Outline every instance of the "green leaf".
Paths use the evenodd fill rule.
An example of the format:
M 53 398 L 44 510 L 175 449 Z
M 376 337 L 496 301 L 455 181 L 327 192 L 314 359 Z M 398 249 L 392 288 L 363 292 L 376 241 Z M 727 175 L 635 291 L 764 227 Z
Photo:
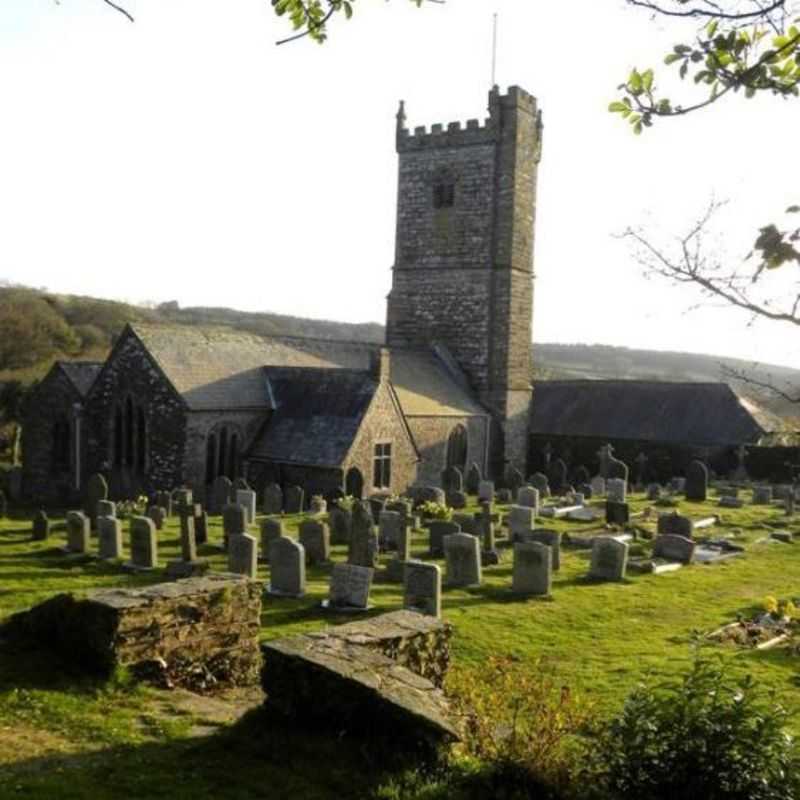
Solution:
M 652 69 L 647 69 L 641 76 L 642 80 L 642 84 L 645 91 L 650 92 L 653 86 L 654 74 Z
M 713 38 L 718 26 L 718 20 L 713 20 L 707 25 L 706 30 L 707 35 L 709 38 Z
M 635 95 L 640 94 L 643 89 L 642 75 L 635 69 L 633 69 L 628 80 L 628 87 L 630 92 Z
M 679 60 L 681 60 L 682 56 L 676 53 L 669 53 L 664 59 L 664 64 L 669 65 Z
M 613 113 L 629 112 L 630 110 L 629 106 L 624 103 L 620 101 L 614 101 L 609 104 L 608 110 Z
M 643 127 L 641 122 L 637 122 L 633 127 L 633 131 L 635 135 L 639 135 L 642 133 Z

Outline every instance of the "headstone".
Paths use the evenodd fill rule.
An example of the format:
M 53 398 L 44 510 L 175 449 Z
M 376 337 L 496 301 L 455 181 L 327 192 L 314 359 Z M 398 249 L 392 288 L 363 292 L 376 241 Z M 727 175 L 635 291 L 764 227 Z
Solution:
M 480 512 L 474 516 L 478 526 L 478 534 L 481 538 L 482 550 L 482 558 L 485 564 L 492 558 L 487 558 L 488 554 L 496 553 L 496 542 L 493 516 L 490 503 L 483 503 Z
M 690 518 L 680 515 L 677 511 L 670 514 L 659 515 L 657 526 L 657 532 L 659 535 L 664 534 L 669 534 L 690 539 L 692 539 L 694 530 L 694 523 Z
M 369 596 L 374 570 L 369 567 L 350 564 L 336 564 L 332 571 L 329 592 L 328 607 L 332 609 L 352 609 L 365 610 L 369 608 Z
M 241 491 L 250 491 L 251 487 L 247 481 L 244 477 L 237 477 L 234 482 L 233 485 L 234 492 Z
M 589 470 L 584 465 L 580 465 L 575 470 L 573 477 L 573 482 L 577 485 L 589 485 L 591 482 L 591 476 Z
M 625 576 L 627 564 L 629 545 L 610 536 L 598 536 L 593 539 L 589 577 L 593 579 L 613 581 L 622 580 Z
M 479 535 L 480 531 L 480 527 L 476 519 L 475 515 L 471 513 L 460 512 L 452 514 L 451 521 L 457 524 L 462 532 L 471 534 L 472 535 Z
M 153 569 L 158 567 L 158 554 L 156 533 L 154 524 L 148 517 L 132 517 L 130 524 L 130 543 L 131 559 L 126 566 L 136 569 Z
M 509 529 L 511 542 L 515 542 L 519 539 L 520 535 L 529 532 L 534 528 L 535 512 L 533 508 L 517 505 L 512 505 L 506 518 Z
M 626 502 L 626 495 L 627 485 L 625 480 L 616 478 L 611 478 L 606 481 L 606 494 L 608 500 L 618 502 Z
M 264 490 L 263 509 L 265 514 L 270 515 L 281 514 L 283 507 L 283 493 L 280 486 L 275 483 L 268 484 Z
M 304 492 L 302 488 L 298 486 L 290 486 L 286 489 L 284 501 L 286 514 L 296 514 L 303 512 L 304 502 Z
M 562 494 L 566 489 L 568 481 L 568 469 L 566 463 L 560 458 L 554 461 L 550 466 L 549 473 L 549 485 L 552 493 L 558 495 Z
M 447 498 L 447 505 L 454 509 L 462 509 L 466 508 L 468 501 L 467 495 L 464 492 L 458 491 L 448 493 Z
M 493 481 L 482 480 L 479 485 L 478 497 L 480 501 L 487 501 L 492 502 L 494 498 L 495 489 Z
M 444 537 L 444 548 L 446 564 L 447 585 L 453 587 L 467 587 L 481 585 L 481 568 L 480 543 L 477 537 L 463 533 L 455 533 Z
M 336 545 L 349 545 L 351 524 L 351 512 L 337 507 L 333 507 L 329 514 L 329 522 L 331 534 L 331 544 Z
M 732 496 L 724 496 L 719 499 L 718 505 L 721 507 L 737 509 L 742 508 L 744 504 L 742 500 Z
M 420 561 L 409 561 L 405 564 L 404 577 L 404 608 L 435 617 L 441 617 L 441 571 L 438 565 L 425 563 Z
M 696 545 L 694 541 L 683 536 L 670 534 L 661 534 L 656 537 L 653 548 L 653 558 L 663 558 L 669 561 L 675 561 L 686 564 L 691 563 Z
M 463 492 L 463 476 L 460 470 L 454 466 L 450 466 L 441 472 L 442 487 L 446 494 L 453 492 Z
M 793 493 L 791 493 L 785 496 L 784 503 L 784 508 L 786 516 L 792 516 L 795 512 L 795 497 Z
M 181 552 L 182 561 L 193 562 L 197 560 L 197 547 L 195 525 L 195 518 L 192 516 L 182 516 L 180 522 L 181 534 L 180 532 Z
M 242 506 L 245 510 L 247 517 L 247 524 L 250 525 L 254 523 L 256 518 L 256 509 L 257 497 L 255 492 L 248 490 L 236 489 L 235 500 L 236 505 Z
M 267 590 L 269 594 L 297 598 L 303 597 L 305 593 L 306 583 L 305 563 L 306 559 L 303 546 L 291 539 L 283 536 L 279 536 L 269 540 L 267 559 L 270 564 L 270 583 Z
M 211 488 L 210 496 L 209 509 L 211 513 L 217 515 L 221 514 L 225 506 L 229 504 L 233 498 L 233 485 L 229 478 L 225 476 L 218 476 L 214 481 Z
M 369 505 L 366 501 L 355 501 L 352 511 L 352 518 L 348 557 L 348 564 L 357 566 L 373 568 L 377 565 L 379 549 L 378 535 L 373 520 L 372 514 Z
M 686 488 L 686 477 L 676 476 L 671 479 L 670 484 L 670 488 L 673 493 L 684 493 Z
M 657 483 L 650 483 L 647 488 L 647 500 L 651 502 L 657 501 L 661 495 L 661 486 Z
M 152 506 L 147 510 L 147 515 L 153 522 L 158 532 L 162 530 L 166 521 L 167 516 L 166 509 L 161 506 Z
M 708 469 L 702 461 L 693 459 L 687 467 L 684 491 L 687 500 L 695 502 L 705 502 L 707 499 L 708 485 Z
M 243 533 L 230 537 L 228 544 L 228 568 L 230 572 L 246 576 L 254 581 L 257 577 L 258 543 L 255 537 Z
M 560 571 L 560 559 L 562 534 L 558 531 L 547 529 L 536 529 L 525 534 L 521 537 L 520 541 L 525 542 L 536 542 L 549 546 L 551 553 L 551 561 L 553 571 Z
M 529 477 L 528 482 L 532 487 L 538 490 L 541 500 L 550 496 L 550 491 L 549 482 L 547 476 L 540 472 L 537 472 Z
M 374 523 L 377 524 L 380 518 L 380 515 L 384 510 L 386 502 L 386 497 L 382 495 L 371 496 L 367 501 L 372 517 Z
M 194 522 L 196 542 L 197 545 L 207 544 L 208 540 L 208 515 L 206 511 L 202 511 L 194 517 Z
M 8 512 L 8 503 L 4 492 L 0 488 L 0 519 L 5 518 Z
M 97 520 L 98 540 L 98 554 L 101 559 L 117 559 L 122 557 L 122 525 L 121 521 L 111 516 L 99 516 Z
M 225 547 L 228 547 L 231 537 L 238 535 L 245 534 L 247 529 L 247 523 L 246 510 L 241 506 L 233 504 L 229 504 L 223 508 L 223 531 Z
M 511 504 L 513 501 L 513 494 L 511 490 L 506 488 L 503 488 L 496 491 L 496 499 L 498 504 L 505 505 Z
M 114 502 L 106 500 L 99 500 L 96 505 L 96 509 L 97 517 L 105 516 L 108 517 L 116 517 L 116 505 Z
M 173 502 L 171 493 L 166 491 L 160 491 L 155 493 L 154 505 L 164 508 L 166 513 L 167 517 L 171 517 L 173 513 Z
M 590 482 L 592 494 L 593 497 L 598 497 L 604 495 L 606 491 L 606 483 L 605 479 L 601 476 L 595 476 Z
M 630 518 L 629 507 L 627 503 L 615 501 L 610 499 L 606 501 L 606 523 L 613 525 L 624 525 L 628 524 Z
M 313 495 L 309 503 L 309 513 L 316 515 L 327 513 L 327 503 L 324 498 L 318 495 Z
M 32 541 L 44 541 L 49 537 L 50 531 L 50 522 L 46 513 L 44 510 L 39 510 L 35 515 L 33 519 L 32 530 Z
M 445 504 L 446 499 L 444 491 L 441 488 L 433 486 L 413 486 L 408 491 L 409 496 L 413 499 L 415 507 L 428 502 L 432 502 L 441 505 Z
M 477 495 L 479 491 L 480 485 L 482 478 L 481 470 L 477 464 L 473 463 L 470 467 L 466 475 L 465 486 L 466 492 L 471 495 Z
M 173 503 L 179 508 L 189 506 L 193 504 L 193 490 L 183 487 L 174 490 L 172 494 Z
M 517 493 L 517 505 L 533 509 L 534 516 L 538 513 L 539 501 L 539 491 L 535 488 L 531 486 L 522 486 Z
M 513 553 L 512 590 L 516 594 L 535 595 L 550 595 L 552 587 L 552 553 L 548 546 L 540 543 L 531 541 L 514 543 Z
M 90 545 L 90 521 L 87 515 L 78 511 L 72 511 L 67 513 L 66 517 L 67 535 L 67 550 L 72 553 L 88 553 Z
M 516 468 L 509 464 L 504 475 L 506 487 L 511 494 L 511 501 L 513 502 L 519 489 L 525 482 L 522 473 Z
M 270 547 L 272 542 L 280 538 L 286 538 L 284 531 L 283 521 L 279 519 L 267 518 L 262 522 L 261 529 L 261 550 L 262 556 L 267 563 L 271 562 Z
M 752 501 L 754 505 L 767 505 L 772 503 L 773 495 L 772 488 L 769 486 L 758 486 L 753 488 Z
M 435 520 L 430 522 L 428 526 L 429 532 L 429 556 L 435 558 L 440 558 L 444 556 L 444 538 L 452 534 L 461 532 L 460 525 L 451 521 Z
M 382 549 L 396 549 L 401 535 L 401 530 L 404 526 L 404 517 L 398 512 L 384 510 L 381 514 L 379 520 L 379 543 Z
M 95 473 L 88 478 L 86 486 L 86 512 L 93 528 L 97 518 L 97 505 L 99 501 L 108 499 L 108 486 L 106 480 L 102 475 Z
M 315 519 L 303 520 L 299 527 L 299 540 L 305 550 L 307 564 L 311 566 L 328 563 L 330 559 L 330 536 L 328 524 Z

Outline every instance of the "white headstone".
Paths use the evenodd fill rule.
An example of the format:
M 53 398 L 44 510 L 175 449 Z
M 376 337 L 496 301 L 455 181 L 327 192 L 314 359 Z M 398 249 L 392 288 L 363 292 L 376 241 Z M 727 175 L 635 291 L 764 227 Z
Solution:
M 406 562 L 404 573 L 404 608 L 437 617 L 441 617 L 441 571 L 438 565 L 413 560 Z
M 270 565 L 270 583 L 267 592 L 274 595 L 299 598 L 305 594 L 306 581 L 305 562 L 305 553 L 302 545 L 287 537 L 280 536 L 269 540 L 269 547 L 268 558 Z
M 228 568 L 230 572 L 246 576 L 251 579 L 257 579 L 258 542 L 255 537 L 242 533 L 230 537 L 228 544 Z
M 550 595 L 552 586 L 552 552 L 550 547 L 539 542 L 529 541 L 514 544 L 514 556 L 512 578 L 512 591 L 519 594 Z
M 256 514 L 257 494 L 251 490 L 236 490 L 236 504 L 244 507 L 247 517 L 246 517 L 248 525 L 255 523 Z
M 444 548 L 446 563 L 447 586 L 464 587 L 480 585 L 482 576 L 481 568 L 480 541 L 476 536 L 463 533 L 456 533 L 444 537 Z

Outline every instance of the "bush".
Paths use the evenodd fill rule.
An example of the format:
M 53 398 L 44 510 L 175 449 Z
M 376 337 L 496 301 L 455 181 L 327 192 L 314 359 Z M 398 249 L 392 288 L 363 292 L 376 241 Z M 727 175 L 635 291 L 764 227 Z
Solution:
M 590 782 L 613 798 L 645 798 L 655 800 L 794 800 L 798 786 L 798 763 L 793 740 L 786 731 L 788 713 L 771 699 L 762 697 L 751 677 L 735 681 L 728 677 L 720 659 L 710 659 L 697 654 L 690 670 L 682 680 L 657 686 L 641 686 L 629 696 L 621 713 L 606 725 L 590 755 Z

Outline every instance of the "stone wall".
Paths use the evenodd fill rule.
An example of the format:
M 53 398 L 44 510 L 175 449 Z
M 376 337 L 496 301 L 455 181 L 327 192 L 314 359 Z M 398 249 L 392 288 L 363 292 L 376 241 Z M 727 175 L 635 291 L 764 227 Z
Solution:
M 88 671 L 108 674 L 118 665 L 131 668 L 136 675 L 166 686 L 180 685 L 195 690 L 209 689 L 219 685 L 247 685 L 257 682 L 261 663 L 259 644 L 262 584 L 233 575 L 212 575 L 135 589 L 108 589 L 91 592 L 83 600 L 68 594 L 58 595 L 29 611 L 13 616 L 2 631 L 9 640 L 22 640 L 53 649 L 67 661 Z
M 447 442 L 449 434 L 459 423 L 467 429 L 468 442 L 467 469 L 474 461 L 486 472 L 486 445 L 490 421 L 488 417 L 408 417 L 407 421 L 422 459 L 417 472 L 417 484 L 439 486 L 441 482 L 441 472 L 447 465 Z

